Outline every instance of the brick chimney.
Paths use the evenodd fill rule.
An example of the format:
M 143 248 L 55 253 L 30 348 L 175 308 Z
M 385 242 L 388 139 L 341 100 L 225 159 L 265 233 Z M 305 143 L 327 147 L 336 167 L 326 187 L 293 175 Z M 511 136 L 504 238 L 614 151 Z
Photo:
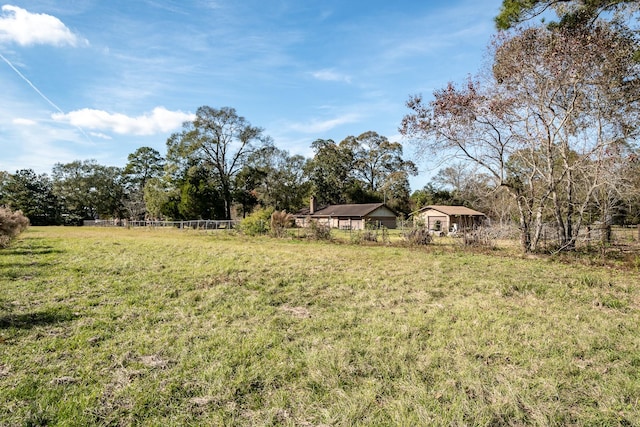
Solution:
M 315 212 L 317 208 L 317 204 L 315 196 L 311 196 L 310 201 L 310 213 L 312 216 Z

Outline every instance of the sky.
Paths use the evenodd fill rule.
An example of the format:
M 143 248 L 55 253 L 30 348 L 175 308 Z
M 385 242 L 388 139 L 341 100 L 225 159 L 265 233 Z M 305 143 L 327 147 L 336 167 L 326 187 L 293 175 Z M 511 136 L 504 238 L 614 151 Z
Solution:
M 12 173 L 23 168 L 49 174 L 56 163 L 93 159 L 106 166 L 125 166 L 129 154 L 146 145 L 165 155 L 167 137 L 182 129 L 182 123 L 192 119 L 198 106 L 232 107 L 252 125 L 261 127 L 278 148 L 312 158 L 311 143 L 317 139 L 341 140 L 370 130 L 404 145 L 405 158 L 414 159 L 415 148 L 397 132 L 403 116 L 409 112 L 405 105 L 410 95 L 423 94 L 426 99 L 450 81 L 459 82 L 478 72 L 486 56 L 486 47 L 495 31 L 493 19 L 497 14 L 502 0 L 65 0 L 12 0 L 0 2 L 0 169 Z M 437 160 L 418 162 L 420 175 L 410 180 L 413 191 L 422 187 L 437 170 Z

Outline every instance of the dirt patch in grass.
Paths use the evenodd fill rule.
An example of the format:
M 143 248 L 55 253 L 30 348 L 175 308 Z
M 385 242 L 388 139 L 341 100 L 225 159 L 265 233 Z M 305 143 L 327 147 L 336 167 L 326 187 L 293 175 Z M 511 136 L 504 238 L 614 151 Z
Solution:
M 169 365 L 170 361 L 164 359 L 156 355 L 148 355 L 146 356 L 141 356 L 140 359 L 141 363 L 145 366 L 151 368 L 166 369 Z
M 296 307 L 291 307 L 287 305 L 284 305 L 280 307 L 282 311 L 291 315 L 294 317 L 299 318 L 307 318 L 311 317 L 311 313 L 307 308 L 298 306 Z

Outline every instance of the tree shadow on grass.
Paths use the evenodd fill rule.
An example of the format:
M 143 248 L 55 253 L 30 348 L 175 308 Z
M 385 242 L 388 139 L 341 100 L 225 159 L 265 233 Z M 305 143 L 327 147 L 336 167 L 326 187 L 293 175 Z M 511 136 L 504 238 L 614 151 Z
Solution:
M 43 246 L 39 247 L 32 248 L 18 247 L 11 247 L 0 250 L 0 255 L 36 255 L 53 254 L 62 253 L 62 250 L 56 249 L 50 246 Z
M 4 269 L 19 269 L 24 268 L 41 269 L 50 267 L 54 264 L 50 262 L 36 262 L 27 260 L 22 262 L 16 262 L 4 263 L 0 258 L 0 273 Z M 10 271 L 9 273 L 4 273 L 11 275 Z
M 40 271 L 49 267 L 53 264 L 48 261 L 41 261 L 44 259 L 52 259 L 41 256 L 43 255 L 56 254 L 65 252 L 51 246 L 43 245 L 44 246 L 28 247 L 19 246 L 0 249 L 0 277 L 4 276 L 11 279 L 15 279 L 23 277 L 32 277 Z M 21 271 L 28 268 L 29 272 Z
M 77 316 L 69 310 L 65 308 L 55 308 L 29 313 L 12 313 L 0 315 L 0 329 L 14 328 L 23 329 L 30 329 L 34 327 L 51 325 L 74 320 Z

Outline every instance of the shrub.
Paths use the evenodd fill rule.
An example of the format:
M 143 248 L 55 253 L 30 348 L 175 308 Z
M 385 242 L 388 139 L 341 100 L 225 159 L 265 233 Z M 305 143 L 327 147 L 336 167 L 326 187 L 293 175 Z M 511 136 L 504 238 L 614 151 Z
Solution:
M 362 243 L 364 239 L 362 230 L 355 230 L 350 233 L 350 240 L 352 244 L 360 244 Z
M 381 231 L 381 235 L 382 241 L 384 244 L 390 244 L 390 236 L 388 228 L 383 226 L 380 230 Z
M 416 228 L 411 230 L 410 230 L 403 234 L 405 241 L 411 245 L 429 245 L 432 241 L 432 236 L 426 228 Z
M 16 211 L 13 211 L 7 208 L 0 207 L 0 247 L 6 247 L 13 238 L 14 238 L 27 228 L 29 224 L 29 220 L 20 210 Z
M 363 241 L 370 242 L 377 242 L 378 238 L 377 233 L 377 231 L 373 230 L 365 229 L 362 234 L 362 237 Z
M 294 216 L 284 211 L 274 211 L 271 215 L 270 226 L 271 230 L 271 234 L 275 237 L 283 237 L 286 233 L 287 228 L 293 227 L 294 221 Z
M 246 235 L 253 236 L 265 234 L 269 231 L 269 227 L 271 216 L 274 212 L 273 208 L 259 208 L 241 221 L 239 227 L 240 231 Z
M 357 230 L 351 234 L 351 243 L 356 244 L 361 244 L 365 242 L 370 242 L 377 243 L 379 236 L 382 238 L 382 242 L 386 244 L 390 243 L 390 238 L 388 230 L 386 227 L 381 227 L 380 229 L 376 229 L 368 226 L 365 230 Z
M 385 226 L 377 226 L 372 223 L 368 221 L 365 224 L 365 228 L 359 234 L 354 243 L 371 242 L 378 242 L 379 235 L 381 235 L 383 243 L 388 244 L 390 240 L 388 230 Z M 351 240 L 354 241 L 354 239 Z
M 494 248 L 498 236 L 495 230 L 485 227 L 480 227 L 473 230 L 463 234 L 463 239 L 464 245 L 469 246 L 473 246 L 489 248 Z
M 315 220 L 311 220 L 308 227 L 309 233 L 307 236 L 308 237 L 315 240 L 323 240 L 327 241 L 332 239 L 330 226 L 322 224 Z

